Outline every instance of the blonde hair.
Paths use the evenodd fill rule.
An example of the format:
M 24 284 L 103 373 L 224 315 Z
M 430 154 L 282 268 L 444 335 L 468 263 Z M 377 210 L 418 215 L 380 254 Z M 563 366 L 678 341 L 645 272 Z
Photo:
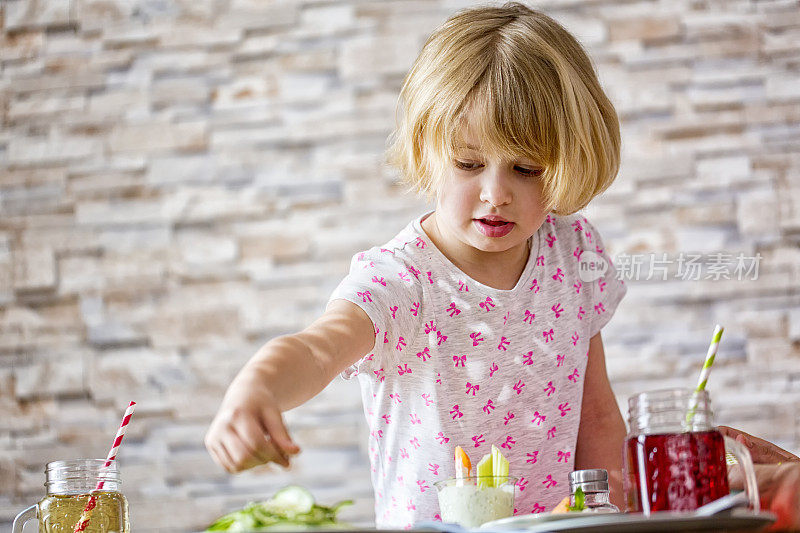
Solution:
M 518 3 L 508 3 L 502 6 L 471 8 L 455 14 L 431 34 L 406 78 L 400 93 L 397 128 L 391 137 L 387 154 L 388 162 L 399 169 L 403 178 L 413 189 L 430 197 L 437 194 L 443 171 L 453 161 L 467 113 L 473 113 L 482 151 L 497 157 L 513 159 L 523 156 L 534 159 L 546 168 L 542 177 L 546 208 L 557 214 L 571 214 L 585 206 L 612 183 L 619 169 L 620 149 L 619 123 L 615 110 L 602 89 L 587 54 L 573 36 L 550 17 Z

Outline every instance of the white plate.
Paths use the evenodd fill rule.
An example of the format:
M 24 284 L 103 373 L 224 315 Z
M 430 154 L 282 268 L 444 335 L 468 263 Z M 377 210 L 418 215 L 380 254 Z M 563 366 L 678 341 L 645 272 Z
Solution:
M 572 533 L 609 531 L 618 532 L 661 532 L 684 531 L 754 530 L 762 528 L 774 522 L 776 518 L 772 513 L 754 513 L 738 508 L 731 513 L 705 517 L 698 516 L 693 513 L 679 512 L 657 512 L 648 517 L 641 514 L 549 514 L 525 515 L 506 518 L 483 524 L 480 529 L 494 531 L 524 530 L 528 533 L 536 533 L 568 531 Z

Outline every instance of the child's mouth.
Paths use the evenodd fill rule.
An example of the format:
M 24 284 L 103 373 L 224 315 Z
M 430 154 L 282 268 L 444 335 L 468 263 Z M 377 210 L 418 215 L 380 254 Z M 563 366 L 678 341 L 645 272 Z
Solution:
M 480 219 L 480 221 L 491 226 L 502 226 L 508 224 L 508 221 L 494 220 Z
M 515 223 L 499 219 L 491 219 L 482 218 L 480 219 L 474 219 L 473 222 L 476 227 L 483 235 L 496 238 L 505 236 L 514 228 Z

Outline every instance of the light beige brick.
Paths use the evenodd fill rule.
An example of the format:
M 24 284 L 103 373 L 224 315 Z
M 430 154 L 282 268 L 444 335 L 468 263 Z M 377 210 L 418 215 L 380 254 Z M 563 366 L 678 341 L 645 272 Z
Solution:
M 634 39 L 642 39 L 646 40 L 671 38 L 677 36 L 681 29 L 681 22 L 679 18 L 674 16 L 663 16 L 655 15 L 651 16 L 611 19 L 607 21 L 607 25 L 609 34 L 609 40 L 616 41 Z
M 33 291 L 52 290 L 56 288 L 57 278 L 55 254 L 52 248 L 20 250 L 14 253 L 14 290 L 20 292 Z
M 375 38 L 362 38 L 350 40 L 343 45 L 340 57 L 339 69 L 343 78 L 352 79 L 367 75 L 373 76 L 387 74 L 393 74 L 402 75 L 409 69 L 420 48 L 419 44 L 413 36 L 403 35 Z
M 25 119 L 32 119 L 46 117 L 54 118 L 54 116 L 70 113 L 75 113 L 84 110 L 86 103 L 86 98 L 83 96 L 51 96 L 49 97 L 32 97 L 24 99 L 12 100 L 9 105 L 8 116 L 12 121 L 19 122 Z
M 210 90 L 202 78 L 189 79 L 167 80 L 154 83 L 151 88 L 150 93 L 151 104 L 158 108 L 162 108 L 171 106 L 193 104 L 204 104 L 209 101 Z
M 800 187 L 794 187 L 783 193 L 780 198 L 780 203 L 782 208 L 781 213 L 781 227 L 791 231 L 795 231 L 800 229 Z
M 792 341 L 796 341 L 800 340 L 800 309 L 792 309 L 789 313 L 788 319 L 789 321 L 789 337 Z
M 15 395 L 18 400 L 25 401 L 33 398 L 50 397 L 67 397 L 81 395 L 86 392 L 85 381 L 86 350 L 73 349 L 69 350 L 59 350 L 35 356 L 29 364 L 15 368 Z
M 177 22 L 170 25 L 168 32 L 161 36 L 160 43 L 165 48 L 193 49 L 199 47 L 208 48 L 231 47 L 240 43 L 243 38 L 243 30 L 239 28 L 218 28 L 212 24 L 204 25 L 188 22 Z
M 276 28 L 287 27 L 295 24 L 299 16 L 297 6 L 291 3 L 283 2 L 268 4 L 251 0 L 237 0 L 231 3 L 230 10 L 225 12 L 215 21 L 220 28 L 237 28 L 249 31 L 268 31 Z
M 264 105 L 264 100 L 269 97 L 273 97 L 277 95 L 277 81 L 271 76 L 266 76 L 262 75 L 251 77 L 238 77 L 229 83 L 221 84 L 215 88 L 212 94 L 212 101 L 215 110 L 220 109 L 235 108 L 243 104 L 247 103 L 252 106 L 252 101 L 260 101 L 262 106 L 253 106 L 253 112 Z M 273 111 L 267 116 L 277 117 L 277 111 Z
M 798 89 L 797 76 L 789 74 L 781 74 L 779 75 L 771 75 L 766 81 L 766 85 L 767 95 L 770 100 L 775 100 L 779 101 L 786 100 L 796 100 L 800 95 L 800 87 Z
M 777 203 L 777 197 L 774 191 L 768 190 L 760 190 L 741 194 L 738 199 L 737 216 L 738 224 L 741 231 L 744 235 L 767 238 L 777 236 L 780 220 L 778 214 L 774 207 Z
M 204 149 L 207 142 L 207 126 L 200 122 L 179 124 L 161 123 L 126 124 L 115 127 L 109 137 L 109 147 L 112 152 L 140 152 L 150 153 L 174 150 L 194 151 Z
M 63 27 L 73 22 L 70 16 L 70 2 L 66 0 L 31 0 L 27 2 L 8 2 L 4 7 L 4 15 L 3 28 L 7 31 L 34 28 L 55 27 Z
M 0 46 L 0 60 L 7 61 L 30 59 L 35 58 L 40 54 L 44 44 L 44 32 L 38 31 L 27 31 L 17 32 L 10 34 L 4 34 L 2 38 L 2 46 Z
M 19 137 L 9 141 L 7 161 L 11 164 L 22 166 L 42 166 L 75 162 L 100 155 L 103 149 L 103 144 L 101 140 L 84 138 L 44 139 Z
M 133 111 L 146 109 L 149 104 L 146 91 L 126 88 L 121 89 L 111 89 L 93 94 L 89 96 L 87 112 L 89 117 L 100 119 L 116 117 L 124 117 L 128 113 Z
M 78 90 L 102 90 L 106 84 L 106 78 L 103 74 L 92 72 L 69 72 L 63 73 L 52 73 L 43 77 L 30 76 L 20 77 L 8 85 L 7 91 L 11 94 L 26 94 L 42 92 L 66 92 Z M 37 69 L 38 73 L 42 69 Z
M 108 203 L 103 201 L 83 202 L 78 204 L 76 210 L 76 219 L 79 224 L 86 225 L 115 224 L 115 225 L 156 223 L 169 221 L 169 214 L 161 201 L 155 200 L 146 200 L 119 201 Z

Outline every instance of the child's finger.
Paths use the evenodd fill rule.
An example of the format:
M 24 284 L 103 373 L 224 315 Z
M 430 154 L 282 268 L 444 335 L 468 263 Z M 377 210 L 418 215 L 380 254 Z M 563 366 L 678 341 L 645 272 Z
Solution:
M 228 459 L 230 466 L 230 472 L 234 473 L 249 469 L 260 464 L 265 461 L 260 458 L 258 450 L 251 444 L 247 442 L 240 432 L 241 425 L 235 426 L 231 425 L 224 436 L 221 440 L 220 445 Z
M 260 427 L 254 423 L 249 424 L 244 424 L 237 428 L 237 433 L 242 443 L 246 448 L 255 464 L 248 464 L 247 468 L 261 464 L 272 462 L 276 462 L 286 467 L 288 466 L 288 460 L 273 444 L 267 435 L 262 432 Z
M 280 413 L 277 409 L 266 409 L 262 411 L 264 428 L 266 432 L 279 449 L 287 456 L 299 453 L 300 449 L 293 441 L 289 435 Z
M 259 429 L 258 433 L 259 442 L 260 440 L 259 446 L 262 451 L 263 455 L 267 459 L 263 462 L 275 462 L 286 468 L 290 467 L 289 457 L 275 442 L 268 434 L 263 432 Z
M 275 462 L 283 466 L 284 468 L 288 468 L 290 464 L 288 455 L 283 452 L 274 442 L 268 435 L 264 435 L 265 442 L 268 449 L 273 462 Z
M 214 449 L 217 455 L 221 460 L 220 464 L 227 472 L 232 474 L 237 472 L 234 461 L 232 456 L 227 449 L 223 442 L 219 442 L 217 446 Z
M 226 464 L 226 460 L 222 456 L 215 446 L 208 446 L 207 448 L 215 463 L 225 470 L 225 471 L 229 471 L 228 467 Z

